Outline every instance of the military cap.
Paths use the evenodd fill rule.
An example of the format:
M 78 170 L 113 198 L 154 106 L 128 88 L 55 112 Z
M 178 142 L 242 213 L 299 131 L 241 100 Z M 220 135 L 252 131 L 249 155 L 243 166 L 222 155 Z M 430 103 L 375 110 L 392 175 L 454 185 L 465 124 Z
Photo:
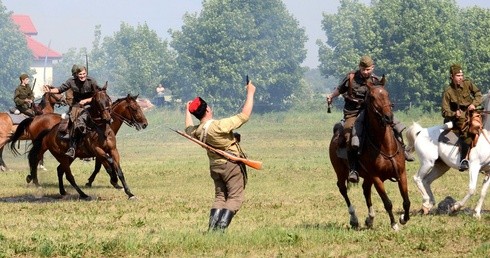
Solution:
M 360 67 L 362 67 L 366 68 L 371 66 L 374 65 L 374 62 L 370 56 L 366 55 L 365 55 L 361 57 L 359 64 Z
M 207 103 L 200 97 L 196 97 L 190 104 L 188 110 L 189 108 L 189 112 L 195 116 L 196 118 L 200 120 L 205 114 L 207 106 Z
M 19 76 L 20 81 L 21 81 L 25 79 L 30 77 L 26 74 L 24 73 Z
M 457 74 L 458 73 L 463 73 L 462 68 L 463 67 L 459 64 L 455 64 L 457 63 L 450 65 L 450 74 L 453 75 Z
M 74 64 L 71 69 L 71 71 L 72 75 L 76 75 L 78 67 L 78 65 Z

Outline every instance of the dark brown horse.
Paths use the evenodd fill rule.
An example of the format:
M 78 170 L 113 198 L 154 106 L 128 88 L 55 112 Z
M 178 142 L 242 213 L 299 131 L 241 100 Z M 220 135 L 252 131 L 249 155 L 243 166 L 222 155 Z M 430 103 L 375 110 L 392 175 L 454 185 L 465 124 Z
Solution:
M 3 151 L 5 144 L 7 144 L 12 133 L 16 131 L 17 125 L 13 121 L 11 117 L 8 113 L 2 112 L 0 115 L 0 170 L 4 171 L 7 170 L 6 164 L 3 160 Z M 54 112 L 55 105 L 67 105 L 63 94 L 59 94 L 49 93 L 45 93 L 42 97 L 40 104 L 35 105 L 36 114 L 48 114 Z M 25 135 L 19 139 L 24 140 L 30 139 Z
M 373 86 L 372 84 L 368 84 L 369 91 L 365 103 L 365 122 L 370 126 L 365 126 L 365 134 L 366 140 L 359 159 L 360 166 L 359 173 L 363 180 L 362 186 L 365 199 L 368 209 L 368 216 L 365 222 L 367 227 L 372 228 L 375 214 L 372 206 L 371 193 L 371 189 L 373 185 L 380 196 L 386 210 L 390 219 L 391 226 L 394 230 L 398 230 L 399 228 L 392 211 L 393 207 L 392 203 L 387 194 L 384 185 L 385 180 L 397 181 L 399 190 L 403 199 L 403 206 L 404 212 L 400 218 L 400 222 L 403 226 L 409 219 L 410 200 L 409 199 L 404 154 L 401 144 L 396 140 L 392 129 L 393 119 L 392 104 L 389 98 L 389 94 L 384 87 L 384 76 L 381 81 L 382 85 Z M 348 196 L 348 177 L 349 171 L 347 161 L 339 157 L 337 154 L 342 127 L 337 125 L 334 129 L 334 135 L 330 143 L 329 152 L 331 162 L 335 170 L 337 177 L 337 185 L 347 205 L 350 216 L 350 225 L 354 228 L 358 228 L 359 224 L 355 209 Z
M 90 130 L 81 140 L 77 146 L 75 153 L 75 158 L 88 158 L 95 157 L 101 161 L 104 165 L 111 168 L 111 177 L 118 177 L 122 183 L 126 194 L 131 198 L 134 196 L 127 185 L 120 164 L 120 158 L 116 143 L 116 138 L 114 132 L 110 127 L 111 117 L 111 101 L 109 97 L 106 93 L 107 84 L 102 90 L 96 89 L 90 105 L 87 110 L 91 119 Z M 63 183 L 63 175 L 66 174 L 66 178 L 76 190 L 82 199 L 91 199 L 78 186 L 69 166 L 75 160 L 65 155 L 65 153 L 69 147 L 69 140 L 63 139 L 59 136 L 58 130 L 59 124 L 50 129 L 41 132 L 37 138 L 33 141 L 33 145 L 28 155 L 30 170 L 30 175 L 25 179 L 29 182 L 32 180 L 35 185 L 39 186 L 37 175 L 37 165 L 47 149 L 59 163 L 57 169 L 60 195 L 65 196 L 66 192 Z
M 138 130 L 144 129 L 148 124 L 147 120 L 142 110 L 136 100 L 138 96 L 132 96 L 128 94 L 126 97 L 116 100 L 112 105 L 111 115 L 113 120 L 110 126 L 116 135 L 123 123 Z M 16 141 L 22 136 L 27 133 L 27 134 L 32 141 L 43 131 L 52 128 L 61 121 L 61 116 L 56 114 L 48 114 L 26 119 L 20 123 L 10 140 L 11 141 L 10 148 L 15 154 L 19 154 L 15 148 Z M 97 158 L 95 168 L 86 185 L 91 187 L 95 178 L 101 167 L 101 163 Z M 117 177 L 114 177 L 115 181 L 110 183 L 116 188 L 123 188 L 117 184 Z M 107 171 L 111 167 L 106 167 Z M 112 172 L 108 172 L 110 176 Z

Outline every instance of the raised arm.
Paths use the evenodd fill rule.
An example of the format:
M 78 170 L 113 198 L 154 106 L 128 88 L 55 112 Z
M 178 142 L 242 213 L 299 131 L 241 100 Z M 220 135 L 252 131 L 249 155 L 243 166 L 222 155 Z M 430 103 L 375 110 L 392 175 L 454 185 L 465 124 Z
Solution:
M 242 113 L 249 117 L 251 115 L 254 103 L 254 95 L 256 88 L 252 83 L 252 81 L 248 81 L 250 82 L 246 85 L 247 94 L 246 99 L 244 105 L 242 109 Z

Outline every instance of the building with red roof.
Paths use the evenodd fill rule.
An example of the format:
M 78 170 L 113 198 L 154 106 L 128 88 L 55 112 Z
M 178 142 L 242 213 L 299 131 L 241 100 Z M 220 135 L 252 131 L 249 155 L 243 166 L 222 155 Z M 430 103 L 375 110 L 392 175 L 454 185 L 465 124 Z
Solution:
M 32 77 L 36 79 L 36 86 L 34 90 L 36 97 L 42 95 L 42 85 L 52 84 L 53 80 L 53 61 L 62 59 L 62 55 L 49 47 L 39 42 L 31 37 L 37 35 L 38 33 L 29 15 L 13 14 L 11 17 L 12 21 L 19 26 L 19 30 L 25 35 L 28 48 L 30 49 L 33 55 L 33 61 L 31 69 L 35 70 L 35 73 Z

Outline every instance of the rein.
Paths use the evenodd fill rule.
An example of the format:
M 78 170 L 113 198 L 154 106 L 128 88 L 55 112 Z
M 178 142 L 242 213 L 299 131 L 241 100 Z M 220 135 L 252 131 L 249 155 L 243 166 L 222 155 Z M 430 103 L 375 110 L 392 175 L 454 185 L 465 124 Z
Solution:
M 113 106 L 111 111 L 110 114 L 116 118 L 120 119 L 121 121 L 130 127 L 136 127 L 136 119 L 134 118 L 134 114 L 133 110 L 129 104 L 126 108 L 126 109 L 130 109 L 130 111 L 131 119 L 128 119 L 121 115 L 115 112 L 114 111 L 118 105 L 120 105 L 122 101 L 118 102 L 116 100 L 116 102 Z

